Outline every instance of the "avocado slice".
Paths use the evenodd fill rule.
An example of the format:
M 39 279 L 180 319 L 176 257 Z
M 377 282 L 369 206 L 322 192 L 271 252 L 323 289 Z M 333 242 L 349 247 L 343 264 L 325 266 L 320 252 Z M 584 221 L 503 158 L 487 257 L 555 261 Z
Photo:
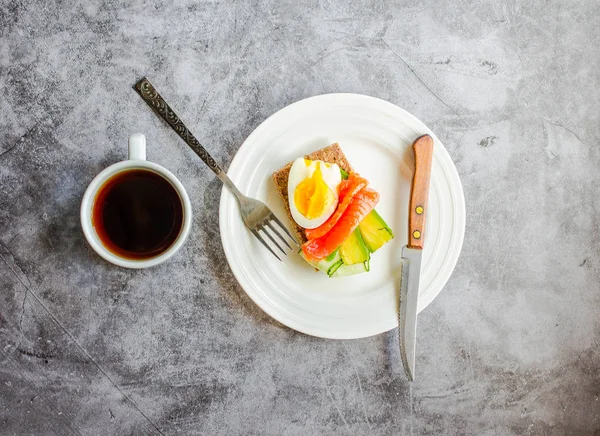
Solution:
M 394 237 L 392 230 L 390 228 L 380 215 L 373 209 L 361 222 L 359 225 L 360 232 L 365 244 L 371 253 L 375 252 Z
M 367 262 L 370 258 L 370 253 L 362 237 L 359 229 L 357 227 L 353 232 L 342 244 L 339 248 L 340 255 L 345 265 L 352 265 Z

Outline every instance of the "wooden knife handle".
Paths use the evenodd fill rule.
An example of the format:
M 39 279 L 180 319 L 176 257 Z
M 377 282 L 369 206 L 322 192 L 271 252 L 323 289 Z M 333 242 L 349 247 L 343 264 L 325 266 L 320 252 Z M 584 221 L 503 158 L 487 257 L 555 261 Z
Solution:
M 426 216 L 428 209 L 428 199 L 433 152 L 433 140 L 431 136 L 425 134 L 416 139 L 413 144 L 415 160 L 415 169 L 412 183 L 410 203 L 409 222 L 409 233 L 408 248 L 422 249 L 423 245 L 425 232 Z

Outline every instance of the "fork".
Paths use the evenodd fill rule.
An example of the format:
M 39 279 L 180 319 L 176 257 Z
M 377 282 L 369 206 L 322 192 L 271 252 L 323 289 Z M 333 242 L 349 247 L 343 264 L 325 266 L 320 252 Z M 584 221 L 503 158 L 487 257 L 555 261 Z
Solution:
M 165 120 L 168 124 L 217 176 L 235 197 L 238 203 L 243 222 L 250 231 L 277 259 L 281 261 L 280 257 L 261 235 L 263 233 L 284 256 L 294 248 L 277 228 L 278 226 L 297 249 L 299 245 L 297 241 L 283 224 L 263 202 L 246 196 L 242 194 L 214 159 L 198 141 L 152 85 L 146 77 L 133 86 L 142 98 L 159 116 Z M 287 246 L 287 252 L 282 245 Z

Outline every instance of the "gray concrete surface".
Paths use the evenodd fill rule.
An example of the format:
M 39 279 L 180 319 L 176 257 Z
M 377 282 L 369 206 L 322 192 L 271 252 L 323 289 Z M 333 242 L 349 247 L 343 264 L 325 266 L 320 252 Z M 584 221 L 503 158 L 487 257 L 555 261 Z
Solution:
M 122 2 L 1 0 L 0 21 L 0 434 L 51 435 L 163 434 L 258 435 L 600 435 L 600 91 L 600 3 L 595 0 L 572 2 L 420 1 L 174 1 Z M 356 92 L 383 98 L 409 110 L 430 126 L 446 144 L 464 184 L 468 216 L 464 248 L 456 270 L 440 296 L 421 314 L 418 335 L 419 380 L 410 386 L 403 377 L 394 332 L 362 340 L 328 341 L 302 335 L 272 321 L 245 295 L 230 272 L 220 243 L 217 221 L 220 185 L 168 128 L 150 112 L 130 86 L 146 74 L 225 167 L 245 137 L 271 113 L 303 97 L 332 92 Z M 128 135 L 136 130 L 148 135 L 148 156 L 176 173 L 187 188 L 196 212 L 189 242 L 171 262 L 147 271 L 129 271 L 106 264 L 84 243 L 77 211 L 86 185 L 102 168 L 123 158 Z

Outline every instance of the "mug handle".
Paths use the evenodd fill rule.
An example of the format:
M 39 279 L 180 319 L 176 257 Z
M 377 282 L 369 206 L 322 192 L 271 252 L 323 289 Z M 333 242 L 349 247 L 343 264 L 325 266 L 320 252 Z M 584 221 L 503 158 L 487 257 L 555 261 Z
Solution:
M 146 160 L 146 140 L 145 136 L 141 133 L 134 133 L 129 137 L 128 148 L 128 160 Z

